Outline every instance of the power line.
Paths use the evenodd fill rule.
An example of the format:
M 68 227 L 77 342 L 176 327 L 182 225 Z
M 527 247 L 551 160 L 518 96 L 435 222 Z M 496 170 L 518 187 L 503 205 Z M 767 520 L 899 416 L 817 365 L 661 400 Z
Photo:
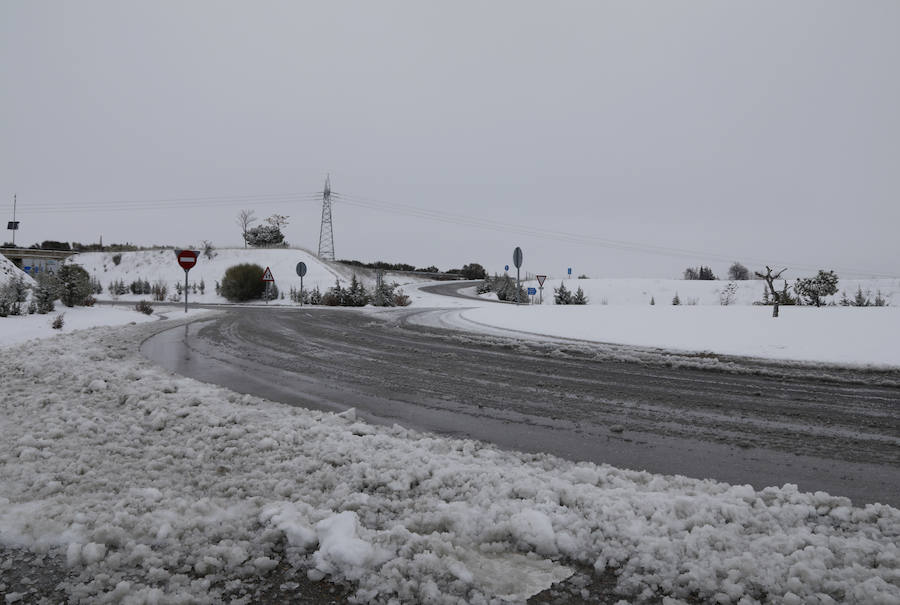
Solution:
M 360 207 L 413 216 L 439 222 L 520 235 L 580 245 L 646 253 L 672 257 L 709 259 L 730 262 L 735 261 L 735 256 L 705 251 L 660 246 L 638 242 L 611 239 L 576 233 L 542 228 L 538 228 L 481 218 L 475 218 L 446 212 L 424 209 L 408 205 L 352 195 L 334 193 L 338 201 Z M 776 262 L 771 259 L 744 257 L 744 262 L 759 264 L 776 264 L 780 266 L 789 266 L 795 269 L 817 270 L 821 267 L 795 262 Z M 900 276 L 859 268 L 831 267 L 845 273 L 869 275 L 873 277 L 892 278 L 900 278 Z
M 322 240 L 327 225 L 331 253 L 333 257 L 333 235 L 331 231 L 331 205 L 335 202 L 360 208 L 417 218 L 433 222 L 561 242 L 588 247 L 597 247 L 664 256 L 730 262 L 735 261 L 735 255 L 657 245 L 530 226 L 430 209 L 413 205 L 330 191 L 330 183 L 326 182 L 326 190 L 317 192 L 297 192 L 161 198 L 155 199 L 88 201 L 41 201 L 28 204 L 26 208 L 17 210 L 21 214 L 33 214 L 83 212 L 132 212 L 166 210 L 181 208 L 210 208 L 239 206 L 257 203 L 280 205 L 303 203 L 323 202 L 322 226 L 320 230 L 320 257 L 322 252 Z M 743 262 L 787 266 L 795 269 L 816 270 L 820 267 L 806 264 L 744 257 Z M 887 278 L 900 278 L 896 275 L 856 268 L 832 267 L 841 272 Z M 328 222 L 326 226 L 325 203 L 328 198 Z

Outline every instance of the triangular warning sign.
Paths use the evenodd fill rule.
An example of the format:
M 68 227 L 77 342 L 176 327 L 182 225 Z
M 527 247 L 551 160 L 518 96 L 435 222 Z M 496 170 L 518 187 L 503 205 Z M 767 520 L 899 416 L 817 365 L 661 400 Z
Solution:
M 274 280 L 273 276 L 269 267 L 266 267 L 265 271 L 262 277 L 262 281 L 270 282 L 274 282 Z
M 543 286 L 544 281 L 545 281 L 547 276 L 545 275 L 536 275 L 536 279 L 538 280 L 540 286 Z

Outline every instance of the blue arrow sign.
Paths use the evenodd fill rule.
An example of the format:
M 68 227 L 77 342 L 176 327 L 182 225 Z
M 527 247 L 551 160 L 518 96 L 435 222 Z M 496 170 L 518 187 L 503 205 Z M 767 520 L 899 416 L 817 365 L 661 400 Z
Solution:
M 536 295 L 537 293 L 537 289 L 533 287 L 528 287 L 527 291 L 528 295 Z

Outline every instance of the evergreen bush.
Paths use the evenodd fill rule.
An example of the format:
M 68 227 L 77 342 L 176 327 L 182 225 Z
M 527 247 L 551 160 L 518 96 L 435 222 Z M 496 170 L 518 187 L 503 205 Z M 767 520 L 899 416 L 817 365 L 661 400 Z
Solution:
M 560 305 L 566 305 L 571 304 L 572 296 L 571 292 L 566 288 L 562 281 L 559 288 L 554 288 L 554 300 L 555 304 Z
M 55 275 L 59 281 L 59 297 L 64 306 L 71 307 L 84 304 L 86 298 L 90 295 L 92 291 L 89 274 L 81 266 L 70 264 L 64 264 Z
M 245 263 L 229 267 L 222 279 L 220 289 L 221 295 L 231 302 L 240 302 L 262 298 L 266 283 L 261 279 L 264 272 L 263 268 L 256 264 Z

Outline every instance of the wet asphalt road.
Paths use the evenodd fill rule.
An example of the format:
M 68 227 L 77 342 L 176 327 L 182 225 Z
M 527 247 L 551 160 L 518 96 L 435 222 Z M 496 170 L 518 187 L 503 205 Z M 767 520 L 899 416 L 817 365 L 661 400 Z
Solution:
M 160 334 L 144 343 L 143 354 L 178 373 L 290 404 L 337 412 L 354 406 L 362 418 L 376 423 L 397 424 L 453 436 L 478 439 L 525 452 L 546 452 L 575 460 L 588 460 L 633 469 L 750 484 L 757 488 L 794 482 L 804 491 L 822 490 L 851 498 L 858 505 L 876 501 L 900 507 L 900 372 L 827 371 L 747 360 L 728 360 L 728 371 L 673 367 L 669 355 L 639 355 L 639 361 L 622 361 L 607 352 L 473 335 L 411 324 L 414 315 L 441 311 L 422 309 L 397 309 L 375 316 L 351 309 L 256 309 L 233 310 L 214 320 L 198 322 Z

